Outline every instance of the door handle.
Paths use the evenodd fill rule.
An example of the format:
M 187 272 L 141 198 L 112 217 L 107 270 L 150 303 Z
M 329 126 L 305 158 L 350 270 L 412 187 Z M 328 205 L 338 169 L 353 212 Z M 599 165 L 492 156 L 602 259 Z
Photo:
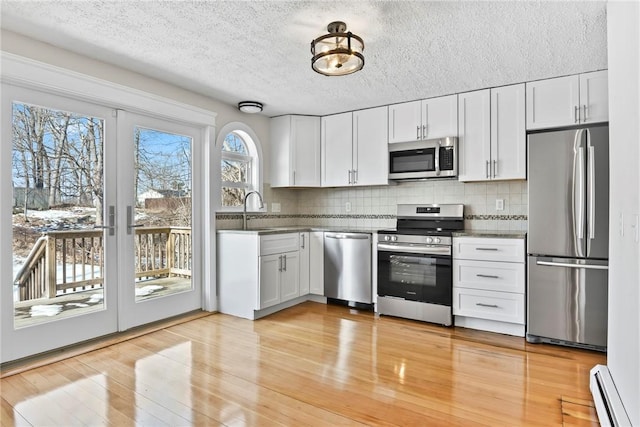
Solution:
M 126 209 L 127 209 L 127 234 L 130 235 L 132 234 L 132 229 L 135 228 L 142 227 L 145 225 L 143 224 L 134 224 L 133 221 L 133 210 L 132 206 L 128 205 Z
M 578 123 L 579 121 L 579 106 L 575 105 L 577 106 L 574 106 L 574 123 Z
M 104 229 L 108 230 L 108 235 L 110 236 L 114 236 L 115 234 L 115 206 L 111 205 L 110 204 L 108 211 L 108 225 L 104 226 L 105 225 L 96 225 L 92 228 L 97 229 Z
M 490 162 L 488 159 L 486 162 L 486 177 L 487 179 L 490 178 Z
M 287 258 L 286 254 L 282 256 L 283 258 L 284 263 L 283 261 L 284 266 L 283 267 L 283 271 L 287 271 Z
M 417 140 L 421 139 L 420 130 L 420 126 L 417 126 L 416 137 L 416 139 L 419 139 Z
M 423 125 L 422 128 L 422 138 L 425 139 L 427 138 L 427 125 Z
M 304 249 L 305 247 L 305 234 L 301 234 L 302 241 L 301 248 Z
M 283 266 L 282 268 L 283 263 L 282 261 L 283 257 L 281 254 L 279 257 L 279 262 L 278 271 L 281 272 L 283 271 Z
M 587 106 L 585 103 L 583 106 L 583 122 L 586 122 L 588 118 L 587 115 Z
M 604 270 L 608 270 L 608 265 L 593 265 L 577 264 L 557 262 L 540 261 L 536 261 L 536 265 L 545 266 L 558 267 L 578 269 Z
M 497 160 L 493 160 L 493 178 L 496 178 L 498 175 L 498 162 Z

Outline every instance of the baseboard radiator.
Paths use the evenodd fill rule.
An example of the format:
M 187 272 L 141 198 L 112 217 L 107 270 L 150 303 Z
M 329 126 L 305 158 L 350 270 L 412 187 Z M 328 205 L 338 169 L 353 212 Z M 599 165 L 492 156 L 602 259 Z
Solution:
M 631 423 L 625 410 L 612 378 L 610 373 L 606 365 L 595 365 L 590 372 L 590 388 L 594 401 L 597 413 L 601 426 L 622 427 L 630 426 Z

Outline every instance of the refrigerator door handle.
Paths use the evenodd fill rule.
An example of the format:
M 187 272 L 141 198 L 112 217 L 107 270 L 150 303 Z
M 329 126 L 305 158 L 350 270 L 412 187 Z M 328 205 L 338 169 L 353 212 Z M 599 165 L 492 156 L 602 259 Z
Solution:
M 541 261 L 536 261 L 536 265 L 545 266 L 558 267 L 569 268 L 580 269 L 603 270 L 608 270 L 608 265 L 593 265 L 577 264 L 557 262 Z
M 572 194 L 572 218 L 574 235 L 574 239 L 576 254 L 581 257 L 584 256 L 581 239 L 584 239 L 584 229 L 585 217 L 584 206 L 585 202 L 584 200 L 585 192 L 584 183 L 585 179 L 584 174 L 584 149 L 582 146 L 582 134 L 584 130 L 580 130 L 575 133 L 574 146 L 573 173 Z
M 587 129 L 588 164 L 588 172 L 589 176 L 588 187 L 588 196 L 589 200 L 588 213 L 588 217 L 589 237 L 587 241 L 587 256 L 590 256 L 591 246 L 591 240 L 595 239 L 595 148 L 591 143 L 590 133 Z

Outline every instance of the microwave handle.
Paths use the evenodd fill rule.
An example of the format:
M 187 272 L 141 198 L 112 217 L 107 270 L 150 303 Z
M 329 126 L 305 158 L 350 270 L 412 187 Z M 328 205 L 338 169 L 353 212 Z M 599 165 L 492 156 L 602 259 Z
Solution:
M 440 175 L 440 158 L 441 142 L 439 141 L 435 151 L 435 169 L 436 175 Z

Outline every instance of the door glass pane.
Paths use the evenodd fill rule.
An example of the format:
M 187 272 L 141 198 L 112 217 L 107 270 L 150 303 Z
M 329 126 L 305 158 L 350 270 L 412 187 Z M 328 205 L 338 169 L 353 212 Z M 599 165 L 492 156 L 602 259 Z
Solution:
M 14 326 L 18 328 L 94 311 L 104 309 L 103 266 L 103 230 L 93 228 L 104 224 L 103 194 L 103 153 L 104 121 L 98 118 L 21 103 L 13 102 L 12 107 L 13 252 Z
M 191 272 L 192 259 L 191 234 L 192 208 L 191 198 L 192 182 L 192 141 L 191 137 L 140 127 L 134 129 L 135 186 L 136 204 L 131 232 L 135 237 L 135 298 L 137 302 L 192 290 Z

